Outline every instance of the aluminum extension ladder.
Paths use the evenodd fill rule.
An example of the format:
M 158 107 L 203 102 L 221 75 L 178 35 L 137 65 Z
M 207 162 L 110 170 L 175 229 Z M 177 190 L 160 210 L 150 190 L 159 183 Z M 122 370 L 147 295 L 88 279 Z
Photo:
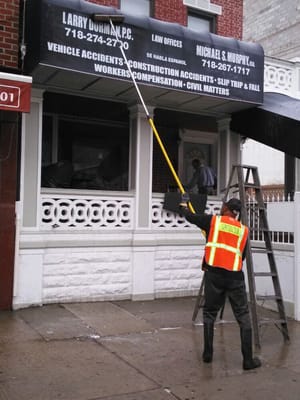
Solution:
M 239 197 L 242 204 L 242 208 L 240 218 L 242 223 L 249 226 L 248 213 L 246 203 L 248 196 L 251 196 L 251 206 L 256 207 L 258 214 L 257 224 L 259 228 L 260 239 L 263 244 L 263 247 L 254 247 L 250 240 L 246 249 L 246 255 L 247 271 L 249 294 L 249 304 L 251 315 L 253 331 L 253 339 L 256 347 L 260 349 L 260 340 L 259 329 L 263 324 L 273 323 L 279 328 L 283 336 L 284 342 L 289 342 L 289 336 L 286 316 L 279 279 L 276 263 L 272 246 L 271 236 L 268 224 L 266 208 L 263 198 L 257 167 L 244 165 L 233 165 L 231 173 L 224 197 L 227 200 L 232 197 Z M 268 302 L 269 301 L 275 302 L 277 309 L 277 319 L 265 318 L 259 319 L 257 309 L 258 301 Z M 273 294 L 263 295 L 256 294 L 256 287 L 255 283 L 257 278 L 272 278 Z M 254 267 L 252 253 L 256 252 L 267 255 L 268 267 L 264 272 L 255 272 Z M 199 309 L 203 306 L 204 300 L 203 296 L 205 277 L 203 277 L 196 301 L 192 319 L 195 322 Z M 221 311 L 221 319 L 223 314 L 224 308 Z

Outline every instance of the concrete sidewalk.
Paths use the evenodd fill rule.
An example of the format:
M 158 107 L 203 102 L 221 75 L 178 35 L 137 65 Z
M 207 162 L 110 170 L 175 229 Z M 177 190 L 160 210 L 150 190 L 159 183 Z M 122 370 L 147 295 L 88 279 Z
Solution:
M 239 330 L 232 316 L 229 305 L 225 307 L 224 321 L 216 325 L 214 346 L 215 350 L 213 364 L 203 364 L 201 360 L 202 346 L 202 326 L 191 323 L 196 298 L 180 298 L 140 302 L 125 301 L 53 305 L 0 313 L 0 400 L 195 400 L 217 400 L 221 399 L 240 400 L 300 400 L 300 324 L 293 321 L 289 322 L 290 344 L 285 344 L 280 331 L 273 325 L 262 328 L 261 335 L 262 348 L 260 354 L 263 364 L 261 369 L 246 372 L 242 370 Z

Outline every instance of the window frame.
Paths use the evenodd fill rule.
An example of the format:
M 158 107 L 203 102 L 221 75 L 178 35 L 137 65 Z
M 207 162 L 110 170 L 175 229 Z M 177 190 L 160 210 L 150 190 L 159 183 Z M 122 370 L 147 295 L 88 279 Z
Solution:
M 180 140 L 178 148 L 178 166 L 179 176 L 183 177 L 184 181 L 187 182 L 191 177 L 193 172 L 190 165 L 193 158 L 199 158 L 199 154 L 197 153 L 202 146 L 204 150 L 203 154 L 205 157 L 206 164 L 213 168 L 217 175 L 219 180 L 219 155 L 218 157 L 219 149 L 219 137 L 217 133 L 199 130 L 193 130 L 189 129 L 181 128 L 179 134 Z M 191 147 L 195 146 L 195 152 L 192 157 L 188 159 L 186 151 L 188 147 Z M 218 193 L 218 188 L 216 193 Z
M 187 13 L 187 27 L 190 29 L 188 25 L 188 17 L 190 16 L 195 17 L 199 19 L 205 20 L 209 22 L 209 26 L 210 28 L 209 32 L 212 33 L 216 34 L 216 16 L 213 14 L 199 10 L 191 8 L 188 8 Z M 193 31 L 197 32 L 196 30 Z
M 149 14 L 148 14 L 144 16 L 150 17 L 154 17 L 154 0 L 148 0 L 149 2 Z M 122 0 L 119 0 L 119 4 L 118 7 L 122 12 L 121 6 Z
M 127 144 L 127 172 L 129 177 L 130 135 L 128 124 L 125 122 L 115 121 L 78 116 L 64 114 L 60 114 L 53 112 L 47 112 L 43 112 L 43 121 L 42 144 L 42 152 L 45 151 L 44 144 L 44 122 L 46 118 L 50 122 L 51 128 L 51 132 L 47 132 L 47 137 L 49 134 L 50 140 L 48 152 L 50 163 L 43 164 L 43 157 L 41 160 L 41 174 L 44 169 L 65 159 L 60 153 L 62 149 L 60 145 L 62 140 L 67 140 L 60 136 L 60 131 L 64 124 L 79 124 L 88 126 L 91 125 L 95 128 L 115 128 L 118 130 L 128 131 Z M 111 191 L 129 191 L 129 178 L 127 178 L 127 183 L 126 187 L 114 188 L 104 188 L 86 187 L 83 189 L 89 192 L 94 190 Z M 82 188 L 73 186 L 75 187 L 62 187 L 64 189 L 81 190 Z M 74 135 L 73 140 L 70 145 L 71 146 L 69 150 L 72 152 L 72 147 L 76 141 L 76 135 Z M 41 188 L 44 189 L 52 186 L 43 186 L 41 181 Z M 94 168 L 96 166 L 89 166 L 85 169 Z M 96 139 L 96 135 L 92 135 L 89 137 Z M 81 169 L 74 170 L 74 174 L 80 170 Z M 74 167 L 74 159 L 71 160 Z M 62 188 L 59 185 L 55 189 Z M 100 140 L 104 142 L 103 136 Z

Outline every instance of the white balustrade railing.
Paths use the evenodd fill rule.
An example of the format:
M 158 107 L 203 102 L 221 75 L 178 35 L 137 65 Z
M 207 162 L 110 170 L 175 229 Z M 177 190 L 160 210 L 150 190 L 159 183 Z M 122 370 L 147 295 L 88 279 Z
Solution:
M 163 209 L 163 198 L 157 198 L 152 200 L 152 228 L 155 229 L 181 228 L 179 229 L 186 228 L 195 228 L 195 226 L 187 222 L 184 218 L 177 214 L 172 212 L 167 211 Z M 206 207 L 206 213 L 211 214 L 219 212 L 221 207 L 221 200 L 208 200 Z
M 104 228 L 122 228 L 133 229 L 133 205 L 134 199 L 127 197 L 96 196 L 64 195 L 42 194 L 41 199 L 41 225 L 42 229 L 80 229 L 87 228 L 91 229 Z
M 300 63 L 282 60 L 266 57 L 264 64 L 264 92 L 273 92 L 287 95 L 294 98 L 300 98 Z
M 153 199 L 152 204 L 152 228 L 154 229 L 183 228 L 190 228 L 193 226 L 187 222 L 185 218 L 175 213 L 167 211 L 162 208 L 163 204 L 163 199 Z
M 293 227 L 291 224 L 287 229 L 287 224 L 285 223 L 285 219 L 280 220 L 280 216 L 282 213 L 282 204 L 288 205 L 288 213 L 292 215 L 293 211 L 294 204 L 292 201 L 284 202 L 281 197 L 274 197 L 264 196 L 265 205 L 267 214 L 270 236 L 272 243 L 281 243 L 290 244 L 294 243 L 294 236 Z M 262 213 L 255 199 L 255 196 L 247 196 L 247 204 L 246 204 L 248 224 L 250 229 L 250 239 L 254 241 L 264 241 L 264 233 L 261 225 Z M 276 213 L 273 210 L 272 217 L 273 219 L 275 214 L 277 224 L 274 224 L 273 221 L 268 218 L 268 204 L 270 207 L 272 203 L 274 209 L 274 205 L 276 205 Z
M 120 195 L 88 196 L 83 195 L 51 194 L 41 194 L 41 212 L 40 225 L 42 230 L 49 230 L 55 228 L 55 230 L 64 230 L 101 229 L 134 229 L 134 197 L 131 195 L 124 196 Z M 195 226 L 187 222 L 185 218 L 175 213 L 170 212 L 163 209 L 163 195 L 157 195 L 152 200 L 151 227 L 153 230 L 195 229 Z M 247 206 L 248 219 L 251 240 L 261 241 L 264 240 L 263 233 L 260 227 L 260 220 L 259 209 L 254 199 L 249 196 Z M 293 232 L 287 232 L 283 230 L 270 231 L 272 241 L 278 243 L 293 243 Z M 215 199 L 214 200 L 208 199 L 206 209 L 206 213 L 211 214 L 219 213 L 222 204 L 221 200 Z M 289 202 L 291 207 L 293 207 L 293 202 Z M 274 197 L 272 201 L 274 205 Z

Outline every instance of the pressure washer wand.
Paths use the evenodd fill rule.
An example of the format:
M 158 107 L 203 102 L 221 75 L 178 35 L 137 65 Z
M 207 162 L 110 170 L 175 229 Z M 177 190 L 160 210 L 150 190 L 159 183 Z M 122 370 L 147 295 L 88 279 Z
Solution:
M 174 168 L 160 137 L 153 120 L 150 115 L 145 103 L 130 66 L 127 58 L 121 41 L 119 38 L 114 25 L 113 20 L 118 23 L 123 22 L 123 17 L 120 15 L 102 15 L 98 14 L 94 16 L 94 20 L 99 21 L 109 21 L 113 33 L 119 46 L 121 52 L 129 73 L 138 95 L 145 112 L 148 121 L 159 145 L 167 163 L 181 193 L 185 193 L 185 190 Z M 191 212 L 196 213 L 191 203 L 188 201 L 188 205 Z

